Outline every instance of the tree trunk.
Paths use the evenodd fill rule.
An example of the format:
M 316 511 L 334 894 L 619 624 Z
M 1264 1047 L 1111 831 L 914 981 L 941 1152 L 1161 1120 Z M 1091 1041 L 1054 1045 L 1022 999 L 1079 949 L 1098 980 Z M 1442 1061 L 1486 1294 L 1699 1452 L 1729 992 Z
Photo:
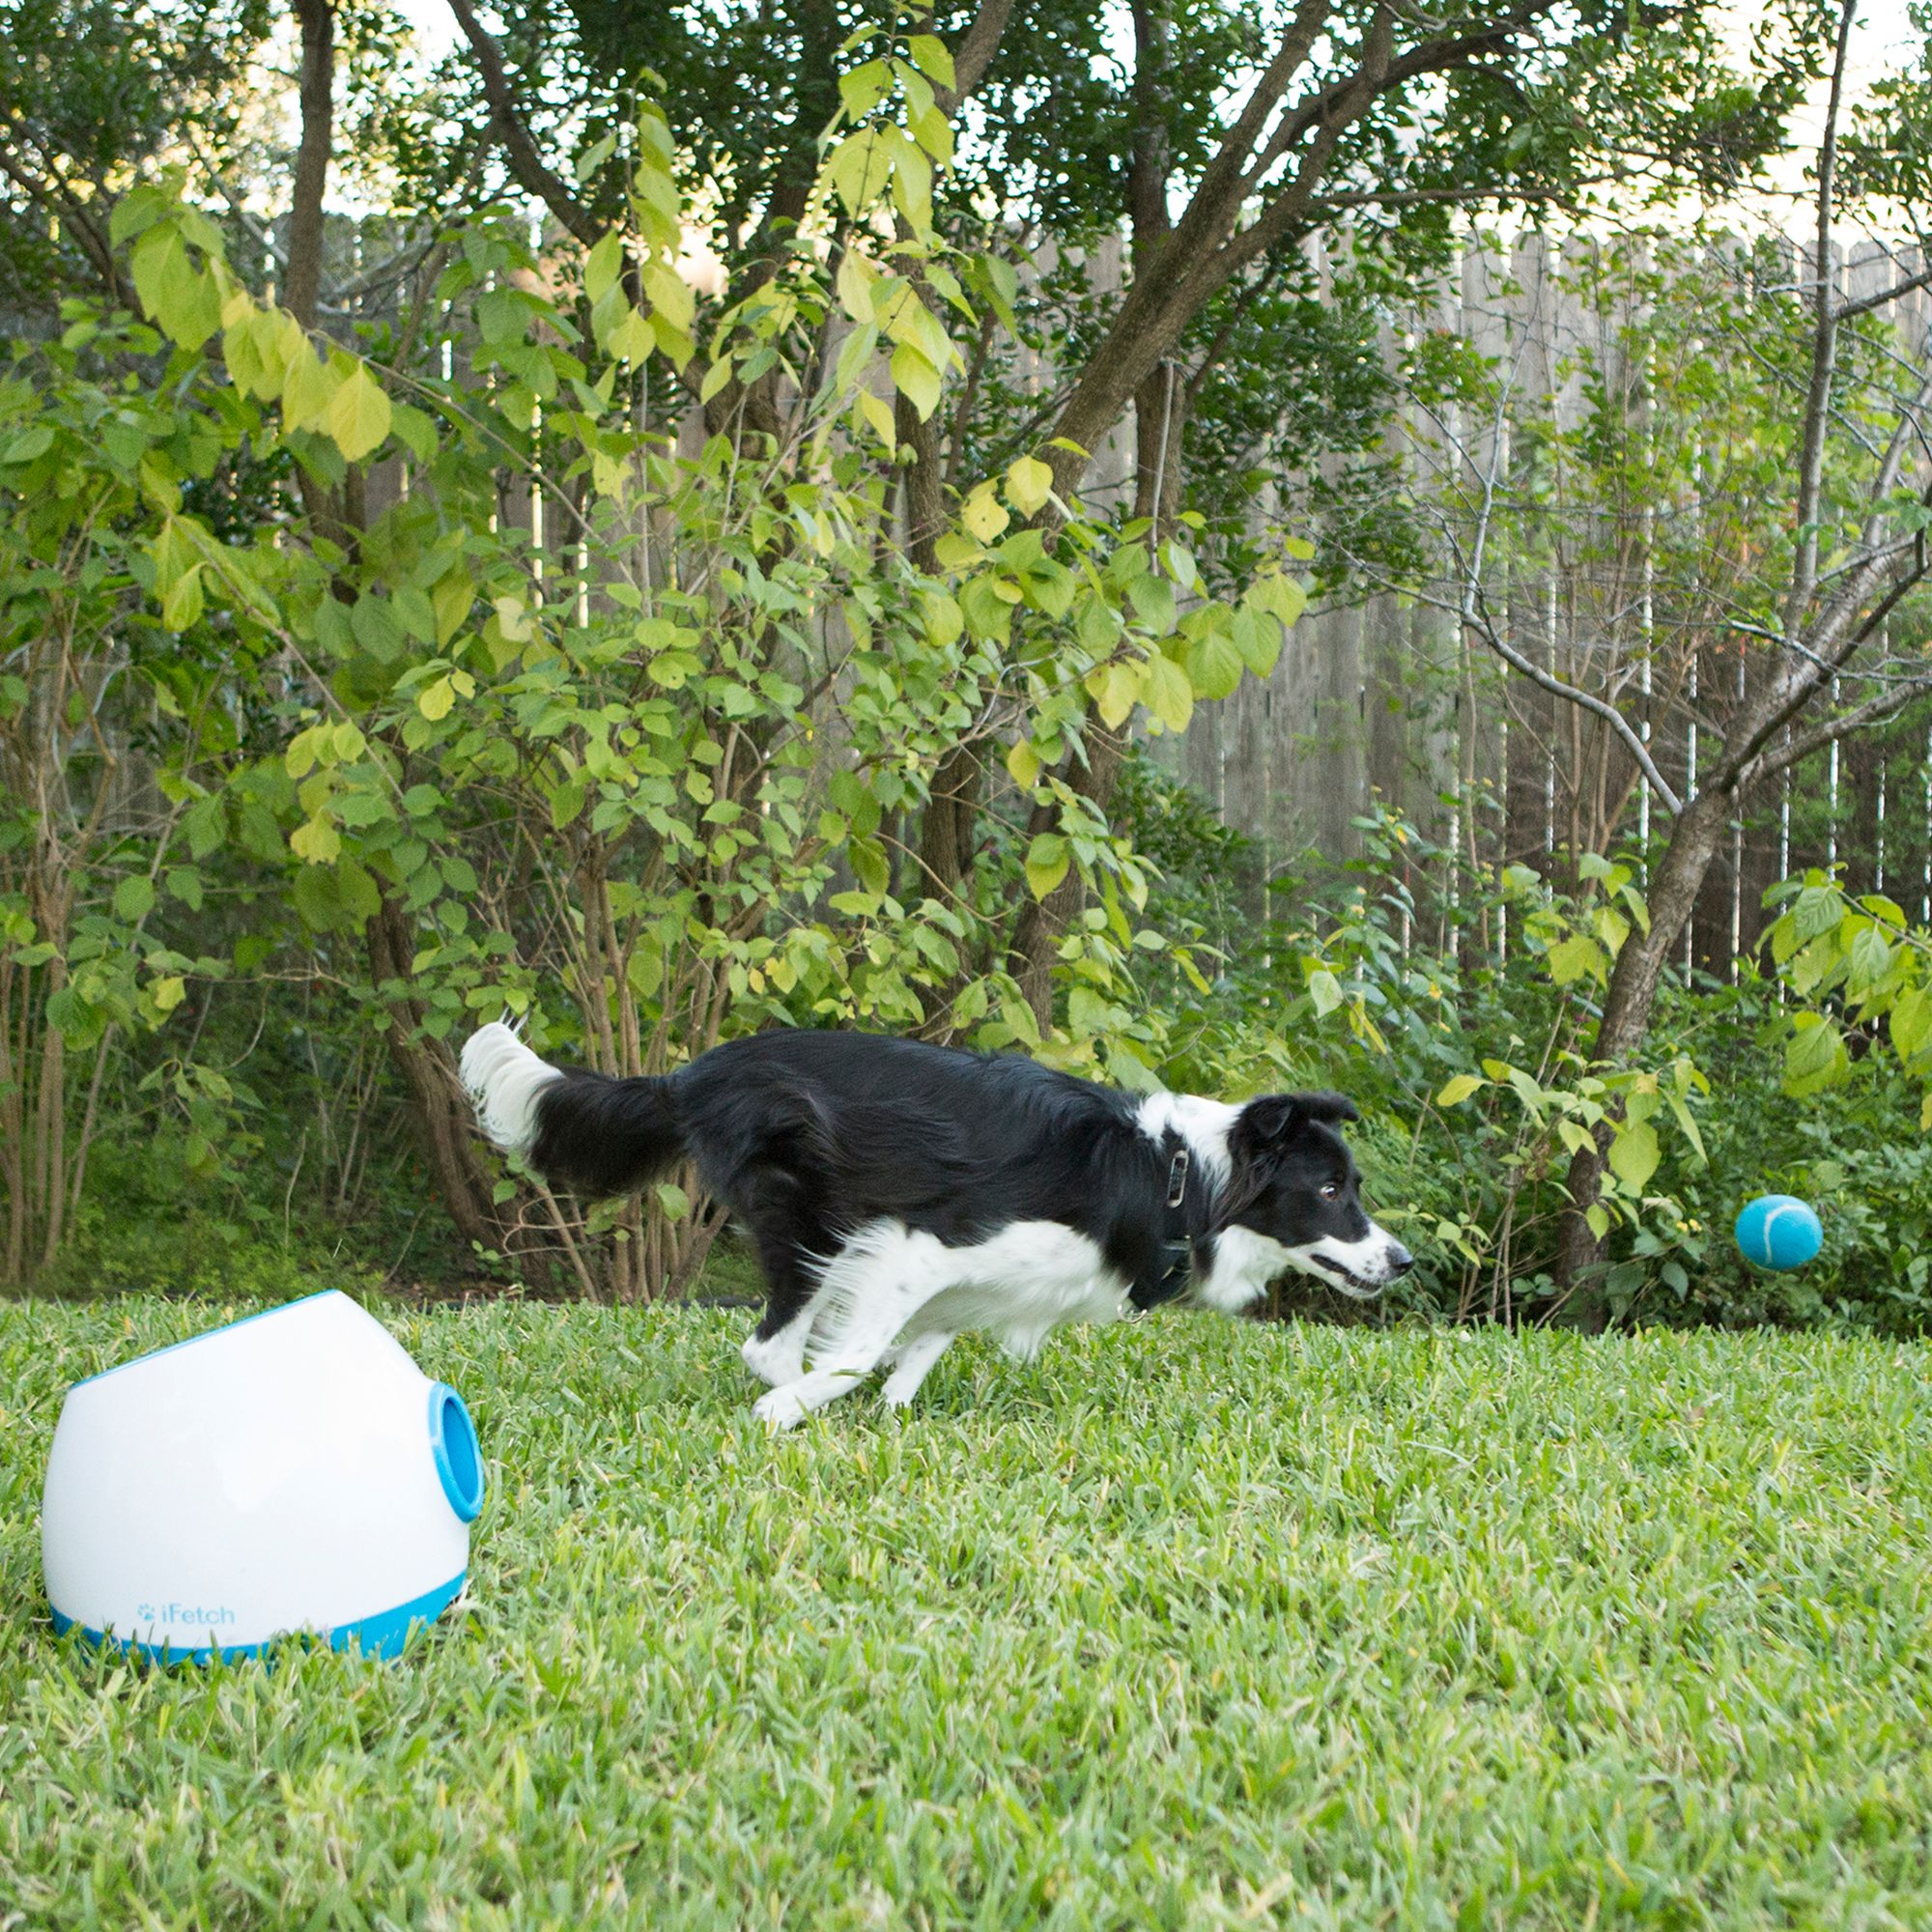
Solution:
M 1134 517 L 1151 522 L 1151 540 L 1156 544 L 1172 534 L 1181 507 L 1182 447 L 1187 393 L 1177 365 L 1164 362 L 1136 395 L 1136 492 Z M 1085 905 L 1085 886 L 1076 868 L 1042 902 L 1029 898 L 1021 905 L 1012 939 L 1012 969 L 1042 1031 L 1052 1019 L 1052 964 L 1059 940 Z M 1062 775 L 1071 789 L 1107 819 L 1125 753 L 1126 734 L 1109 732 L 1090 714 L 1084 740 L 1086 763 L 1071 762 Z M 1053 829 L 1057 814 L 1049 809 L 1038 809 L 1026 838 Z
M 924 890 L 951 898 L 969 873 L 975 847 L 974 831 L 984 773 L 978 746 L 961 741 L 952 747 L 936 768 L 921 828 L 920 860 Z M 922 420 L 908 400 L 901 394 L 895 398 L 895 434 L 913 457 L 903 472 L 904 511 L 908 557 L 920 572 L 936 577 L 940 570 L 935 545 L 947 523 L 937 418 Z
M 531 1246 L 515 1220 L 504 1220 L 493 1199 L 493 1180 L 475 1144 L 469 1110 L 449 1047 L 421 1033 L 422 1008 L 412 996 L 389 1006 L 388 1046 L 392 1060 L 403 1078 L 408 1104 L 434 1185 L 462 1239 L 482 1249 L 507 1253 Z M 332 0 L 294 0 L 301 36 L 299 100 L 301 125 L 290 215 L 288 264 L 281 298 L 305 330 L 316 326 L 323 270 L 326 192 L 332 153 L 335 17 Z M 299 465 L 297 475 L 307 514 L 319 533 L 354 552 L 362 523 L 362 473 L 353 468 L 341 491 L 330 491 Z M 414 940 L 400 905 L 386 897 L 365 933 L 372 984 L 379 991 L 388 981 L 408 985 Z
M 289 226 L 288 264 L 282 291 L 283 303 L 306 330 L 314 327 L 319 298 L 324 246 L 324 200 L 332 146 L 332 95 L 335 21 L 331 0 L 295 0 L 301 40 L 299 104 L 301 121 Z
M 1149 272 L 1172 235 L 1167 195 L 1171 166 L 1169 21 L 1166 0 L 1135 0 L 1133 14 L 1136 41 L 1135 119 L 1126 188 L 1136 279 Z M 1171 535 L 1181 506 L 1182 457 L 1188 389 L 1178 362 L 1164 357 L 1133 392 L 1136 442 L 1135 520 L 1151 522 L 1150 548 Z M 1086 885 L 1074 867 L 1044 900 L 1025 899 L 1017 916 L 1011 946 L 1011 968 L 1042 1032 L 1052 1022 L 1052 965 L 1060 939 L 1083 908 Z M 1107 730 L 1091 714 L 1084 738 L 1085 763 L 1070 759 L 1062 775 L 1069 787 L 1106 820 L 1124 756 L 1126 737 Z M 1051 808 L 1037 808 L 1026 839 L 1053 829 L 1057 815 Z
M 984 782 L 984 767 L 980 744 L 963 737 L 950 748 L 935 768 L 920 828 L 919 890 L 952 903 L 971 873 L 977 846 L 976 827 Z M 940 568 L 935 546 L 947 521 L 937 416 L 922 421 L 905 395 L 895 397 L 895 434 L 914 459 L 902 473 L 908 558 L 920 572 L 937 577 Z M 959 977 L 937 992 L 921 1032 L 924 1037 L 944 1043 L 953 1034 L 952 1008 L 970 968 L 962 959 Z
M 1611 975 L 1594 1054 L 1597 1064 L 1614 1067 L 1628 1063 L 1647 1038 L 1664 966 L 1678 946 L 1709 869 L 1742 803 L 1733 794 L 1710 791 L 1689 802 L 1675 822 L 1648 896 L 1650 931 L 1633 931 L 1621 949 Z M 1566 1293 L 1558 1315 L 1563 1323 L 1591 1333 L 1602 1332 L 1609 1317 L 1601 1283 L 1604 1247 L 1584 1218 L 1597 1198 L 1611 1135 L 1601 1128 L 1593 1144 L 1575 1154 L 1568 1175 L 1569 1205 L 1564 1213 L 1559 1242 L 1558 1284 Z
M 530 1255 L 535 1245 L 515 1222 L 505 1222 L 493 1199 L 494 1181 L 478 1150 L 469 1105 L 460 1083 L 455 1058 L 446 1044 L 421 1032 L 423 1009 L 411 991 L 410 966 L 415 947 L 406 915 L 396 900 L 384 895 L 380 912 L 369 920 L 365 934 L 371 980 L 377 991 L 400 983 L 403 993 L 386 999 L 388 1051 L 406 1085 L 410 1110 L 434 1187 L 462 1238 L 486 1250 Z

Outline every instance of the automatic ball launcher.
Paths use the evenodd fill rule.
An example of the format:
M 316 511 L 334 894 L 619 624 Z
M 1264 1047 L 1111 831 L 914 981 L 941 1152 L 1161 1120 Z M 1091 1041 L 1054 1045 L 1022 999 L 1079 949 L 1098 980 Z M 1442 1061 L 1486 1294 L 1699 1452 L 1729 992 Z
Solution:
M 431 1623 L 458 1595 L 468 1575 L 469 1526 L 481 1510 L 486 1477 L 474 1429 L 457 1391 L 427 1377 L 384 1327 L 343 1293 L 325 1292 L 169 1347 L 75 1384 L 66 1397 L 50 1453 L 42 1512 L 44 1583 L 57 1626 L 136 1653 L 178 1660 L 252 1655 L 282 1635 L 308 1632 L 337 1646 L 394 1656 L 414 1625 Z

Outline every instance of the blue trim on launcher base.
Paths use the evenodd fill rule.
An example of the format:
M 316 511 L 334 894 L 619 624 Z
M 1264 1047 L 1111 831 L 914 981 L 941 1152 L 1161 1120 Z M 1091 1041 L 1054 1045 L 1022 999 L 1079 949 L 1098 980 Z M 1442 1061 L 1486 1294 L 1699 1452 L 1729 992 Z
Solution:
M 467 1579 L 467 1572 L 403 1605 L 331 1629 L 325 1634 L 329 1648 L 340 1651 L 356 1642 L 364 1656 L 398 1657 L 412 1628 L 431 1625 L 459 1594 Z M 112 1648 L 144 1661 L 164 1663 L 208 1662 L 218 1654 L 224 1663 L 264 1655 L 287 1638 L 278 1636 L 260 1643 L 185 1648 L 171 1644 L 156 1645 L 113 1636 L 76 1622 L 50 1605 L 55 1632 L 62 1636 L 71 1630 L 94 1645 Z

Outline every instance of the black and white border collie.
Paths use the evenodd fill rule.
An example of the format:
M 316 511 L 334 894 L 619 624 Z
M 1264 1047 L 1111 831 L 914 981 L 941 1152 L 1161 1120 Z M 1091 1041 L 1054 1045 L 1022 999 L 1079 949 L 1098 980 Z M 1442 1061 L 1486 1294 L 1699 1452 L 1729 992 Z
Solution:
M 586 1198 L 634 1192 L 685 1157 L 695 1161 L 701 1185 L 751 1233 L 768 1284 L 768 1307 L 742 1353 L 770 1387 L 756 1410 L 770 1426 L 787 1428 L 885 1366 L 887 1403 L 904 1406 L 957 1333 L 981 1328 L 1025 1358 L 1061 1323 L 1116 1321 L 1170 1299 L 1238 1312 L 1292 1267 L 1366 1300 L 1412 1265 L 1408 1253 L 1363 1212 L 1354 1165 L 1337 1126 L 1358 1117 L 1350 1101 L 1333 1093 L 1274 1094 L 1237 1106 L 1182 1094 L 1128 1095 L 1011 1055 L 987 1055 L 861 1033 L 778 1030 L 727 1042 L 668 1076 L 624 1080 L 549 1065 L 499 1022 L 474 1034 L 462 1052 L 461 1074 L 488 1137 Z

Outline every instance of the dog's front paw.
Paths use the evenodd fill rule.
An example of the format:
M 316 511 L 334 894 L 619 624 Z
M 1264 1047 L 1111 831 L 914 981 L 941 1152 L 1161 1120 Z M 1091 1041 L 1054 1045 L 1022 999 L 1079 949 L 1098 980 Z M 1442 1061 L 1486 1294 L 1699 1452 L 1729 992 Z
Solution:
M 753 1412 L 773 1434 L 793 1428 L 810 1411 L 791 1387 L 773 1388 L 755 1403 Z
M 797 1379 L 804 1368 L 802 1349 L 794 1340 L 782 1335 L 763 1339 L 755 1332 L 743 1343 L 740 1352 L 745 1365 L 752 1373 L 770 1387 L 776 1388 Z

